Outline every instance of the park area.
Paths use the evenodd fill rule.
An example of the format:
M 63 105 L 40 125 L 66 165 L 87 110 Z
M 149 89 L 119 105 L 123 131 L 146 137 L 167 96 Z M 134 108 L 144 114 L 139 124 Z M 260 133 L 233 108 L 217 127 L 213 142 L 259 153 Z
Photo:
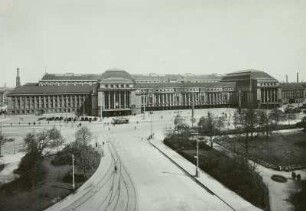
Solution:
M 15 117 L 7 121 L 0 130 L 6 139 L 11 141 L 7 141 L 1 146 L 2 158 L 0 155 L 0 210 L 43 210 L 62 199 L 74 191 L 72 184 L 72 154 L 76 155 L 75 156 L 74 162 L 75 166 L 75 188 L 79 187 L 94 173 L 100 162 L 102 150 L 96 144 L 98 137 L 96 131 L 92 132 L 86 127 L 75 124 L 62 121 L 61 122 L 42 120 L 40 124 L 23 124 L 19 125 L 20 118 Z M 28 116 L 30 117 L 22 117 L 21 121 L 26 122 L 30 119 L 34 119 L 38 122 L 36 117 Z M 18 121 L 18 126 L 13 125 Z
M 301 130 L 294 132 L 279 132 L 272 135 L 267 139 L 261 136 L 257 137 L 252 141 L 248 141 L 248 154 L 249 158 L 259 163 L 271 168 L 279 169 L 279 167 L 287 169 L 298 169 L 306 167 L 306 133 Z M 215 142 L 230 150 L 239 154 L 243 154 L 245 151 L 245 138 L 243 135 L 231 136 L 233 137 L 225 136 L 216 138 Z
M 255 170 L 255 166 L 251 166 L 246 159 L 240 156 L 229 156 L 210 147 L 203 142 L 200 142 L 199 147 L 199 167 L 236 193 L 257 207 L 267 210 L 269 206 L 268 191 L 260 176 Z M 187 137 L 175 135 L 171 135 L 164 139 L 165 144 L 176 151 L 191 162 L 196 163 L 196 141 L 188 139 Z

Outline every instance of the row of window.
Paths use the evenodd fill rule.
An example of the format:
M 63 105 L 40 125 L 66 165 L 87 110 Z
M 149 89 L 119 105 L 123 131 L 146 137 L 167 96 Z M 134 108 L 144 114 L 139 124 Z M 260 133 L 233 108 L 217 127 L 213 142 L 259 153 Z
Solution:
M 140 92 L 143 93 L 152 93 L 153 91 L 158 92 L 198 92 L 199 90 L 199 88 L 169 88 L 166 88 L 162 89 L 154 89 L 156 90 L 150 89 L 140 89 Z M 204 90 L 209 91 L 233 91 L 234 89 L 235 88 L 225 87 L 223 88 L 207 88 Z
M 62 82 L 64 81 L 59 82 L 55 81 L 56 82 L 47 82 L 43 81 L 45 82 L 41 82 L 40 81 L 39 86 L 60 86 L 64 85 L 66 86 L 71 85 L 75 86 L 82 85 L 80 86 L 87 85 L 92 85 L 96 84 L 96 81 L 68 81 Z
M 277 86 L 280 84 L 277 82 L 268 82 L 270 83 L 266 82 L 262 82 L 264 83 L 257 83 L 257 86 Z
M 101 87 L 104 88 L 131 88 L 134 86 L 131 84 L 101 84 Z
M 12 110 L 12 114 L 33 114 L 38 112 L 49 113 L 53 113 L 57 112 L 58 113 L 75 112 L 79 109 L 76 108 L 61 108 L 57 109 L 41 109 L 43 110 L 26 109 L 16 110 Z

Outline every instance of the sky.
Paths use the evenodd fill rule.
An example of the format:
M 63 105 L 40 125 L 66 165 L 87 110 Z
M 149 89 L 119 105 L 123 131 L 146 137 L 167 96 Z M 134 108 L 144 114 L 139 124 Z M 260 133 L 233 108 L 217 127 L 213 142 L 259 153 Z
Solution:
M 296 81 L 296 71 L 300 73 L 300 81 L 306 81 L 306 0 L 300 0 L 158 0 L 24 0 L 0 0 L 0 85 L 15 86 L 16 68 L 19 67 L 21 71 L 21 83 L 36 82 L 46 73 L 62 73 L 71 72 L 79 74 L 86 73 L 101 73 L 108 69 L 115 68 L 123 69 L 132 74 L 144 73 L 173 74 L 183 74 L 187 73 L 202 74 L 209 74 L 213 73 L 222 74 L 245 69 L 255 69 L 262 70 L 281 81 L 285 81 L 285 74 L 289 75 L 289 81 Z

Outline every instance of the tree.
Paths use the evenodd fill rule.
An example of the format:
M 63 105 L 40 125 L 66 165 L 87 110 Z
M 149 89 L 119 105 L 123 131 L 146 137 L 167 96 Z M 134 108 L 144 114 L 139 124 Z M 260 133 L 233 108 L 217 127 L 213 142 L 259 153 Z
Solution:
M 242 123 L 241 118 L 241 114 L 240 116 L 241 111 L 240 109 L 240 113 L 237 109 L 237 111 L 235 111 L 234 115 L 233 119 L 234 117 L 234 123 L 233 123 L 236 130 L 240 130 L 241 128 L 241 121 Z
M 259 126 L 261 127 L 263 135 L 265 135 L 266 139 L 267 140 L 272 131 L 273 127 L 274 126 L 271 118 L 270 119 L 268 113 L 264 110 L 259 110 L 258 113 L 259 118 L 258 123 Z
M 177 130 L 179 134 L 183 133 L 187 135 L 186 132 L 188 132 L 189 128 L 189 126 L 185 123 L 185 119 L 178 114 L 175 117 L 174 121 L 175 129 L 176 130 Z
M 245 146 L 246 154 L 248 154 L 248 149 L 249 141 L 253 141 L 254 137 L 254 133 L 258 125 L 258 117 L 256 111 L 251 107 L 252 108 L 248 108 L 241 111 L 241 122 L 242 128 L 245 133 Z
M 75 140 L 79 147 L 81 145 L 85 146 L 90 142 L 92 138 L 92 134 L 90 130 L 85 126 L 81 127 L 75 134 Z
M 55 127 L 47 131 L 43 131 L 37 134 L 30 133 L 26 135 L 24 139 L 27 153 L 22 159 L 16 171 L 16 173 L 20 174 L 20 180 L 23 186 L 27 188 L 32 188 L 43 178 L 44 172 L 41 162 L 45 156 L 47 156 L 50 152 L 46 150 L 58 146 L 58 140 L 61 139 L 63 140 L 61 134 Z
M 24 140 L 26 145 L 26 148 L 28 153 L 35 152 L 37 151 L 40 155 L 40 156 L 44 156 L 49 154 L 51 149 L 55 148 L 55 147 L 59 148 L 59 145 L 63 144 L 64 140 L 59 130 L 57 130 L 54 126 L 52 129 L 45 131 L 45 130 L 35 135 L 36 134 L 31 133 L 27 134 Z
M 2 155 L 2 144 L 3 146 L 6 141 L 5 137 L 1 134 L 0 135 L 0 158 Z
M 222 126 L 223 122 L 219 121 L 216 121 L 213 116 L 211 112 L 208 112 L 208 113 L 207 117 L 201 117 L 198 123 L 199 129 L 200 134 L 203 135 L 209 136 L 210 140 L 210 143 L 212 149 L 213 147 L 213 136 L 218 132 L 220 127 Z
M 80 169 L 82 169 L 84 178 L 86 178 L 86 174 L 88 169 L 90 169 L 93 165 L 90 151 L 92 151 L 92 147 L 87 144 L 91 141 L 92 137 L 92 133 L 87 127 L 83 126 L 76 132 L 75 137 L 75 141 L 72 145 L 72 151 L 75 156 L 76 162 L 76 166 Z
M 306 116 L 304 116 L 300 122 L 296 123 L 296 126 L 299 127 L 303 127 L 305 132 L 306 130 Z
M 48 131 L 48 135 L 49 139 L 53 140 L 50 143 L 50 147 L 52 148 L 56 147 L 58 152 L 58 147 L 64 143 L 64 139 L 61 134 L 59 130 L 56 129 L 56 127 L 54 127 Z

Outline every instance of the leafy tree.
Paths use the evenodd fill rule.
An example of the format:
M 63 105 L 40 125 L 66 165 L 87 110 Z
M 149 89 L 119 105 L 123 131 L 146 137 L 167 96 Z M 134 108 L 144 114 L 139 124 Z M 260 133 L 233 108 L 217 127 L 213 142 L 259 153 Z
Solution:
M 200 134 L 203 135 L 209 136 L 210 140 L 210 143 L 212 149 L 213 147 L 213 136 L 218 132 L 221 127 L 223 127 L 223 122 L 221 121 L 215 120 L 211 112 L 208 112 L 208 113 L 207 117 L 201 117 L 198 123 L 199 129 Z

